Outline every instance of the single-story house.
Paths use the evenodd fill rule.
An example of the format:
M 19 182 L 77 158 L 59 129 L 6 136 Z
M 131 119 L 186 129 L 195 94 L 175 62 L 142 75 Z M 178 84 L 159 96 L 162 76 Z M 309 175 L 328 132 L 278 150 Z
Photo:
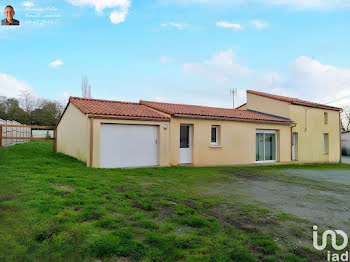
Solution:
M 350 156 L 350 131 L 346 131 L 341 134 L 341 137 L 342 153 L 342 154 L 348 156 Z
M 290 99 L 254 91 L 248 91 L 247 103 L 238 109 L 221 108 L 147 101 L 142 100 L 138 103 L 71 97 L 56 127 L 57 135 L 57 151 L 73 156 L 83 161 L 92 167 L 105 168 L 156 166 L 165 166 L 182 164 L 200 166 L 249 164 L 260 163 L 297 161 L 302 162 L 340 162 L 340 124 L 338 116 L 341 109 L 290 98 Z

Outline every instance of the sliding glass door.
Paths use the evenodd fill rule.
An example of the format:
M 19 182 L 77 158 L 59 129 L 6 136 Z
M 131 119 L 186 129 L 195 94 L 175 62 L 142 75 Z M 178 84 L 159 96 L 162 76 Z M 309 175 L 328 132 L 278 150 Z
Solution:
M 257 130 L 256 135 L 256 162 L 273 162 L 277 161 L 277 136 L 276 131 L 271 131 Z

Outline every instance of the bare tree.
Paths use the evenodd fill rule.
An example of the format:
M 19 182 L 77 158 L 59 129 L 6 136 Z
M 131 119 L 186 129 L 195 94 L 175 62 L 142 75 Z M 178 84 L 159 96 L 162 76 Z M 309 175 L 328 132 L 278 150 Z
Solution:
M 81 89 L 82 93 L 82 97 L 87 98 L 91 98 L 91 86 L 88 81 L 87 76 L 83 76 L 82 81 Z
M 35 109 L 39 106 L 40 101 L 28 91 L 26 90 L 22 90 L 19 95 L 19 100 L 21 108 L 23 108 L 25 112 L 29 113 L 29 112 L 34 110 Z
M 350 107 L 348 106 L 343 108 L 343 112 L 341 114 L 341 120 L 342 130 L 345 131 L 350 131 Z

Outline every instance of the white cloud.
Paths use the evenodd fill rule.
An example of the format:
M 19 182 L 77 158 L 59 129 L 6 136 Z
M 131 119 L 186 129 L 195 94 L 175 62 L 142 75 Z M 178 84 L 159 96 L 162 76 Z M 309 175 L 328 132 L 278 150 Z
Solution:
M 216 26 L 226 28 L 237 30 L 242 30 L 243 28 L 240 24 L 236 24 L 223 21 L 218 21 L 217 23 L 216 21 Z
M 189 75 L 196 75 L 202 77 L 199 79 L 208 78 L 216 82 L 214 89 L 223 95 L 217 97 L 217 102 L 222 101 L 222 106 L 228 98 L 224 95 L 230 87 L 234 86 L 239 88 L 239 92 L 236 103 L 239 105 L 245 101 L 245 89 L 252 89 L 264 92 L 299 98 L 325 104 L 333 102 L 328 105 L 342 107 L 350 104 L 350 97 L 344 99 L 340 99 L 350 95 L 350 68 L 342 68 L 331 65 L 324 64 L 314 59 L 304 56 L 297 57 L 291 64 L 289 72 L 283 77 L 276 72 L 264 73 L 252 70 L 237 63 L 235 55 L 232 50 L 216 52 L 211 59 L 201 62 L 186 62 L 183 66 L 183 72 Z M 205 91 L 208 98 L 212 96 L 212 91 L 205 82 L 201 82 L 200 86 L 207 86 Z M 197 88 L 193 88 L 187 92 L 194 92 Z M 332 102 L 337 99 L 341 100 Z M 203 93 L 203 90 L 198 91 Z
M 166 56 L 160 56 L 159 61 L 162 63 L 169 63 L 173 61 L 170 57 Z
M 33 2 L 25 1 L 27 2 L 23 2 L 23 6 L 26 7 L 33 7 L 34 5 L 34 3 Z
M 97 13 L 101 15 L 103 14 L 103 10 L 106 9 L 114 9 L 110 14 L 110 21 L 114 24 L 118 24 L 124 22 L 128 13 L 128 11 L 131 5 L 131 1 L 129 0 L 65 0 L 68 2 L 73 5 L 78 6 L 87 6 L 94 7 Z
M 160 102 L 165 102 L 164 98 L 165 97 L 156 95 L 153 99 L 153 101 Z
M 325 103 L 343 96 L 350 95 L 350 69 L 335 67 L 336 66 L 322 64 L 318 61 L 304 56 L 300 56 L 293 63 L 289 82 L 289 86 L 295 86 L 297 91 L 301 94 L 307 92 L 310 96 L 317 97 L 320 101 Z M 338 102 L 342 104 L 342 101 Z
M 97 12 L 101 12 L 105 9 L 108 8 L 110 9 L 118 7 L 121 8 L 129 8 L 131 4 L 130 0 L 66 0 L 73 5 L 77 6 L 81 6 L 85 5 L 90 6 L 95 8 Z
M 68 99 L 71 95 L 69 91 L 65 91 L 59 95 L 59 98 L 66 99 Z
M 56 60 L 49 63 L 50 68 L 51 67 L 56 68 L 64 65 L 63 61 L 61 60 Z
M 128 12 L 127 8 L 126 10 L 119 11 L 115 11 L 111 12 L 110 17 L 111 22 L 114 24 L 118 24 L 124 22 L 128 13 Z
M 56 100 L 65 105 L 69 99 L 70 96 L 72 96 L 71 92 L 67 90 L 65 90 L 56 97 Z
M 288 96 L 297 97 L 303 99 L 321 103 L 328 103 L 343 97 L 350 95 L 350 69 L 335 67 L 336 66 L 322 64 L 318 61 L 308 57 L 300 56 L 292 62 L 291 68 L 286 79 L 284 80 L 276 73 L 272 73 L 266 74 L 262 77 L 257 79 L 252 85 L 252 89 Z M 342 99 L 330 104 L 333 106 L 342 106 L 350 103 L 350 99 Z
M 18 97 L 22 92 L 26 91 L 32 94 L 34 93 L 32 87 L 28 84 L 15 78 L 14 76 L 8 74 L 2 73 L 0 73 L 0 94 L 1 96 L 12 97 Z
M 265 21 L 256 19 L 255 20 L 251 20 L 250 23 L 251 24 L 256 27 L 256 28 L 260 30 L 268 27 L 269 25 L 269 23 Z
M 247 67 L 240 65 L 235 62 L 235 53 L 231 50 L 227 50 L 225 51 L 220 51 L 213 55 L 212 59 L 201 62 L 184 62 L 183 69 L 184 73 L 188 74 L 199 75 L 204 77 L 208 77 L 213 80 L 219 82 L 225 82 L 229 81 L 234 78 L 240 78 L 249 76 L 252 72 Z
M 174 27 L 178 29 L 179 30 L 181 30 L 187 25 L 173 22 L 168 22 L 170 23 L 164 23 L 160 25 L 163 27 Z

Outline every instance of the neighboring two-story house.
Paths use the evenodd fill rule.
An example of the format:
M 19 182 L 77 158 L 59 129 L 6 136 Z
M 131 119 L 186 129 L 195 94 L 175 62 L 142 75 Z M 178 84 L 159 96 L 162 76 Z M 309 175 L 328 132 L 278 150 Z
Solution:
M 315 103 L 295 98 L 274 95 L 266 93 L 249 90 L 247 92 L 247 103 L 237 109 L 264 113 L 281 116 L 291 120 L 296 124 L 291 127 L 291 141 L 292 147 L 291 156 L 291 160 L 296 160 L 302 162 L 340 162 L 341 154 L 341 141 L 340 108 Z

